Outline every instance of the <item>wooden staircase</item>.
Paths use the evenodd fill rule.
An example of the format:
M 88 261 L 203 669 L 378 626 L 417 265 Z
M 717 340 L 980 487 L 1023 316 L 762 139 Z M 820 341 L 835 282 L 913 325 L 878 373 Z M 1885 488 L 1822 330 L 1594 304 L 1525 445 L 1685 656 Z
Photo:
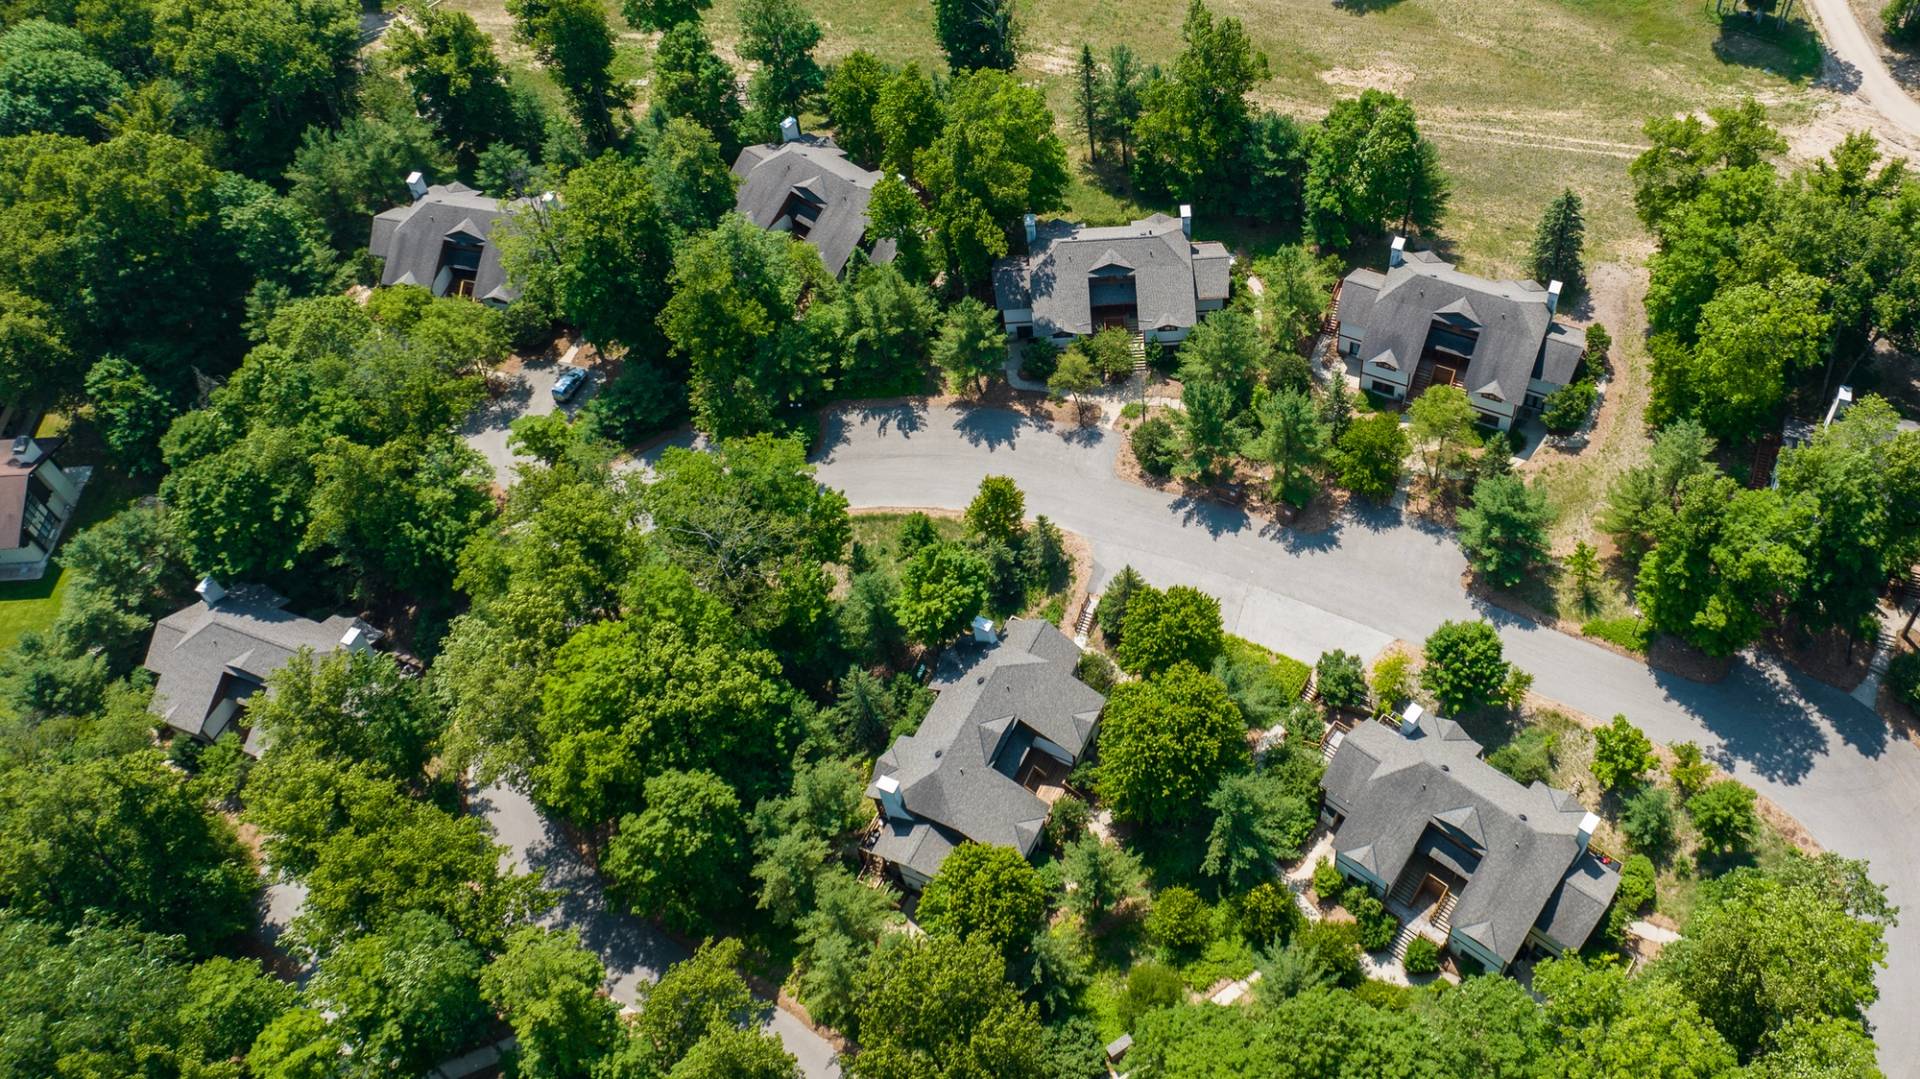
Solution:
M 1410 906 L 1426 878 L 1422 875 L 1409 875 L 1398 882 L 1389 895 L 1390 902 L 1397 903 L 1404 906 Z
M 1099 596 L 1090 592 L 1085 598 L 1079 615 L 1075 623 L 1075 634 L 1078 639 L 1085 640 L 1091 632 L 1094 624 Z
M 1429 914 L 1428 920 L 1433 927 L 1443 933 L 1449 931 L 1451 913 L 1457 904 L 1458 893 L 1450 889 L 1440 902 Z
M 1432 363 L 1422 363 L 1418 367 L 1407 394 L 1407 400 L 1411 401 L 1419 396 L 1432 382 L 1434 370 Z
M 1133 359 L 1133 372 L 1135 376 L 1144 379 L 1147 369 L 1147 352 L 1143 333 L 1137 330 L 1131 334 L 1129 342 L 1129 349 Z
M 1339 315 L 1342 287 L 1336 284 L 1327 310 L 1323 316 L 1321 327 L 1321 333 L 1331 336 L 1337 336 L 1339 329 Z

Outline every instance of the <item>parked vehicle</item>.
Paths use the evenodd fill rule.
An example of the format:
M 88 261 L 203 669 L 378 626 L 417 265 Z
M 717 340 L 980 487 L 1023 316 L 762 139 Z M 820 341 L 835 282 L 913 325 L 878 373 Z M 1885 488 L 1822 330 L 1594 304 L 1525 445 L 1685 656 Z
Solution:
M 588 374 L 584 369 L 577 367 L 568 367 L 560 373 L 552 388 L 552 395 L 556 401 L 564 403 L 576 395 L 587 380 Z

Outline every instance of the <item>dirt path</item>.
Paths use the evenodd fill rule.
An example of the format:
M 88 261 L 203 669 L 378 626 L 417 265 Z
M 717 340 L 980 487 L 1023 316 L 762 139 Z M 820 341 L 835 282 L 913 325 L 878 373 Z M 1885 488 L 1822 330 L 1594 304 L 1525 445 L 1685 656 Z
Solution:
M 1848 0 L 1806 0 L 1808 10 L 1817 21 L 1827 53 L 1827 72 L 1822 78 L 1837 89 L 1858 97 L 1911 139 L 1920 139 L 1920 106 L 1897 81 L 1883 59 L 1870 33 L 1878 34 L 1878 27 L 1869 29 L 1861 24 Z

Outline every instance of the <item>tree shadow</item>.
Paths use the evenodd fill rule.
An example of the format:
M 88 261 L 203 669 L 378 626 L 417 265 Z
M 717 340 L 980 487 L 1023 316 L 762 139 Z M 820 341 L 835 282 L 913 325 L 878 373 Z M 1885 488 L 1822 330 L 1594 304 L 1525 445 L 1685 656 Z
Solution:
M 1183 523 L 1199 526 L 1216 538 L 1224 534 L 1240 533 L 1247 530 L 1252 522 L 1246 511 L 1224 505 L 1204 496 L 1187 493 L 1177 496 L 1169 506 L 1178 513 Z
M 896 402 L 877 402 L 869 404 L 851 404 L 827 410 L 822 416 L 820 438 L 810 459 L 817 463 L 831 462 L 835 450 L 851 441 L 851 434 L 854 428 L 872 426 L 880 435 L 896 432 L 903 438 L 910 438 L 926 427 L 927 408 L 924 400 L 907 400 Z
M 1041 426 L 1028 416 L 1000 407 L 967 402 L 956 402 L 954 409 L 960 413 L 954 423 L 954 428 L 969 444 L 993 450 L 1014 445 L 1023 431 Z
M 1720 33 L 1711 46 L 1715 56 L 1725 63 L 1761 69 L 1797 84 L 1817 79 L 1843 93 L 1851 93 L 1859 87 L 1861 75 L 1858 69 L 1826 51 L 1811 26 L 1802 19 L 1795 18 L 1780 26 L 1769 13 L 1728 12 L 1720 15 Z
M 1338 10 L 1355 15 L 1363 15 L 1397 6 L 1400 0 L 1334 0 L 1333 7 Z

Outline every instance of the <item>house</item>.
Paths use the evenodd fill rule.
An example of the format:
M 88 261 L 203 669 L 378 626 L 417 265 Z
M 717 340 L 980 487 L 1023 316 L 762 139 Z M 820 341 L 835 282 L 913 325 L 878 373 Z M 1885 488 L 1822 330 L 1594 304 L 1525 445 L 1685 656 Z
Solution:
M 883 174 L 855 166 L 829 137 L 802 133 L 792 116 L 781 123 L 781 143 L 749 146 L 742 150 L 732 169 L 738 180 L 736 210 L 760 228 L 788 232 L 816 247 L 828 272 L 841 275 L 856 249 L 866 249 L 870 262 L 889 263 L 897 250 L 891 238 L 867 242 L 867 208 L 874 187 Z
M 288 599 L 262 586 L 240 585 L 229 591 L 209 577 L 196 588 L 201 599 L 157 622 L 144 665 L 157 676 L 151 708 L 178 733 L 210 743 L 229 730 L 247 729 L 243 709 L 251 697 L 265 687 L 268 677 L 304 649 L 322 657 L 343 649 L 365 650 L 380 634 L 359 619 L 336 615 L 317 621 L 287 610 Z M 244 743 L 248 754 L 258 756 L 261 749 L 258 732 L 247 730 Z
M 1485 424 L 1505 431 L 1519 418 L 1538 412 L 1547 396 L 1571 383 L 1585 349 L 1585 332 L 1555 319 L 1563 285 L 1556 280 L 1544 288 L 1532 281 L 1494 281 L 1463 273 L 1432 252 L 1406 251 L 1404 237 L 1394 238 L 1386 273 L 1358 268 L 1342 279 L 1338 301 L 1338 344 L 1343 355 L 1359 360 L 1362 388 L 1393 398 L 1411 400 L 1431 385 L 1459 385 Z
M 80 492 L 91 473 L 91 468 L 63 469 L 55 460 L 63 440 L 22 436 L 12 439 L 0 464 L 0 580 L 38 580 L 44 575 L 48 560 L 77 504 Z
M 995 299 L 1008 335 L 1018 338 L 1049 337 L 1060 343 L 1114 326 L 1167 344 L 1183 340 L 1201 317 L 1224 306 L 1229 293 L 1232 257 L 1221 243 L 1192 241 L 1192 208 L 1182 205 L 1178 219 L 1159 213 L 1126 226 L 1092 227 L 1055 220 L 1040 222 L 1030 213 L 1025 219 L 1026 253 L 999 260 L 994 269 Z
M 514 206 L 531 205 L 530 199 L 508 201 L 492 198 L 458 182 L 428 187 L 417 171 L 406 178 L 412 202 L 380 212 L 373 218 L 369 251 L 384 260 L 381 285 L 414 285 L 427 288 L 436 296 L 463 296 L 502 308 L 518 297 L 519 291 L 508 283 L 497 244 L 491 242 L 496 225 Z
M 880 829 L 871 853 L 895 867 L 904 883 L 915 889 L 925 886 L 954 847 L 965 841 L 996 844 L 1030 855 L 1041 833 L 1052 800 L 1064 792 L 1064 777 L 1090 746 L 1105 697 L 1074 676 L 1081 649 L 1055 627 L 1043 621 L 1016 619 L 1008 623 L 1004 639 L 992 644 L 977 640 L 953 649 L 935 687 L 939 694 L 916 733 L 902 736 L 877 761 L 867 794 L 880 805 Z
M 1323 818 L 1332 828 L 1338 870 L 1385 898 L 1390 911 L 1422 933 L 1493 971 L 1503 971 L 1527 948 L 1552 954 L 1582 947 L 1602 919 L 1619 886 L 1619 868 L 1588 849 L 1598 819 L 1569 794 L 1537 782 L 1525 787 L 1481 760 L 1481 746 L 1451 720 L 1422 714 L 1415 704 L 1396 728 L 1379 722 L 1362 722 L 1339 742 L 1323 777 Z

